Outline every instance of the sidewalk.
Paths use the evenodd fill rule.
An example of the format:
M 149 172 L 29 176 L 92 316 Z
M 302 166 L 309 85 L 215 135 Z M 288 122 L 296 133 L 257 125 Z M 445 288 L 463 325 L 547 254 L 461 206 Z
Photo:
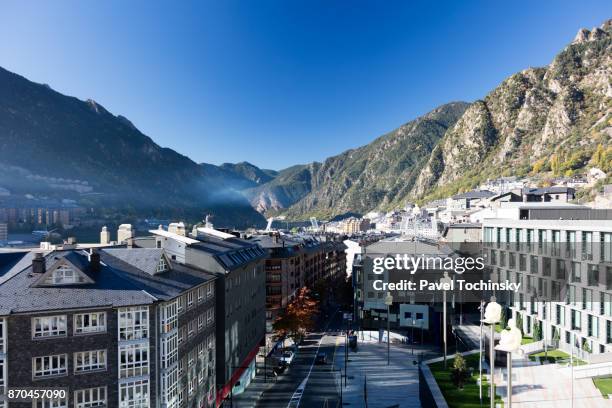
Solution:
M 359 340 L 357 352 L 349 351 L 348 374 L 348 383 L 343 389 L 343 404 L 355 407 L 364 407 L 365 387 L 367 386 L 368 408 L 384 408 L 392 406 L 413 408 L 420 407 L 418 367 L 413 363 L 418 355 L 412 355 L 410 347 L 404 345 L 392 344 L 390 348 L 390 365 L 387 365 L 387 344 L 376 341 L 364 341 Z M 336 369 L 344 369 L 344 342 L 338 341 L 334 362 Z M 423 350 L 417 349 L 417 354 Z
M 233 396 L 233 406 L 240 408 L 253 408 L 264 393 L 275 384 L 275 379 L 268 377 L 266 383 L 263 376 L 259 375 L 254 378 L 244 392 Z

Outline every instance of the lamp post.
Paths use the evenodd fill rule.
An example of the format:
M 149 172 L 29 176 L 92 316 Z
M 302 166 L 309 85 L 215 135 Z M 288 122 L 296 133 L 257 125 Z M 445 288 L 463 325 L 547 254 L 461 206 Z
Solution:
M 479 308 L 480 314 L 480 326 L 479 349 L 479 398 L 482 404 L 482 364 L 483 342 L 483 317 L 485 302 L 484 300 L 481 300 Z
M 570 355 L 571 377 L 571 408 L 573 408 L 574 404 L 574 368 L 573 357 L 574 341 L 575 343 L 573 328 L 571 332 L 570 330 Z
M 444 366 L 446 369 L 447 363 L 447 296 L 446 291 L 452 287 L 452 281 L 448 275 L 449 273 L 445 270 L 443 278 L 440 279 L 440 283 L 444 285 L 442 286 L 443 292 L 443 338 L 444 360 Z
M 499 344 L 495 348 L 496 350 L 505 351 L 507 354 L 507 394 L 508 408 L 512 408 L 512 353 L 523 353 L 520 349 L 522 335 L 520 331 L 517 327 L 514 319 L 509 319 L 508 324 L 509 330 L 503 330 L 501 333 L 501 338 Z
M 494 399 L 495 395 L 494 386 L 494 379 L 495 353 L 494 344 L 495 324 L 501 320 L 501 306 L 496 301 L 495 296 L 492 296 L 490 301 L 485 308 L 485 313 L 483 323 L 490 325 L 490 407 L 494 408 Z
M 387 350 L 388 354 L 387 365 L 390 365 L 390 306 L 391 306 L 393 302 L 393 298 L 390 292 L 388 292 L 386 297 L 385 298 L 385 303 L 387 307 Z

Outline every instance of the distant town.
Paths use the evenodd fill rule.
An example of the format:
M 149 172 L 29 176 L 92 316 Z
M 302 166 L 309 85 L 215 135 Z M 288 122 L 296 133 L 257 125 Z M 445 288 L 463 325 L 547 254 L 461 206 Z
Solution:
M 0 257 L 1 341 L 0 368 L 4 389 L 62 387 L 72 392 L 54 402 L 72 401 L 111 406 L 318 406 L 365 405 L 369 395 L 383 395 L 388 406 L 406 397 L 417 406 L 441 406 L 457 386 L 440 382 L 440 374 L 449 365 L 469 373 L 462 381 L 488 390 L 493 368 L 486 349 L 492 334 L 481 323 L 484 304 L 501 304 L 502 317 L 491 326 L 494 338 L 502 336 L 509 320 L 519 328 L 522 344 L 516 351 L 518 384 L 527 384 L 535 374 L 544 381 L 556 381 L 560 398 L 568 398 L 569 383 L 577 382 L 572 399 L 588 398 L 593 407 L 608 405 L 595 380 L 612 367 L 612 190 L 607 184 L 590 205 L 575 204 L 576 191 L 600 177 L 595 169 L 588 179 L 562 179 L 550 187 L 530 187 L 527 180 L 509 177 L 488 181 L 478 189 L 420 205 L 412 204 L 388 213 L 376 212 L 329 222 L 312 218 L 298 227 L 281 216 L 269 218 L 266 228 L 239 230 L 216 227 L 210 214 L 197 224 L 144 218 L 138 226 L 123 223 L 114 230 L 102 225 L 95 241 L 82 242 L 72 236 L 53 237 L 55 227 L 65 232 L 87 223 L 92 212 L 68 200 L 55 204 L 31 198 L 31 205 L 18 207 L 5 204 L 0 210 Z M 375 281 L 393 282 L 393 271 L 374 274 L 367 260 L 371 254 L 424 256 L 479 255 L 486 259 L 489 282 L 509 282 L 512 292 L 484 290 L 471 299 L 453 284 L 447 298 L 444 290 L 423 294 L 377 291 Z M 494 379 L 496 397 L 504 401 L 505 360 L 499 360 Z M 572 379 L 563 370 L 540 369 L 571 361 Z M 400 372 L 402 381 L 386 382 L 389 369 Z M 36 227 L 29 237 L 23 226 Z M 538 399 L 537 388 L 527 394 Z M 428 280 L 443 279 L 441 272 Z

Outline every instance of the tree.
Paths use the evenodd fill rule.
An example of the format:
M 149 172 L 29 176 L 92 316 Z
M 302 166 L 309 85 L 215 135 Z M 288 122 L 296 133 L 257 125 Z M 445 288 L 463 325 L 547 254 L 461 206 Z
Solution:
M 583 342 L 582 347 L 583 351 L 588 352 L 586 353 L 591 353 L 591 349 L 589 344 L 587 340 L 585 339 Z
M 516 324 L 518 329 L 520 330 L 522 336 L 523 334 L 523 322 L 522 315 L 519 313 L 517 313 L 516 316 Z
M 558 155 L 557 154 L 553 154 L 550 158 L 550 168 L 554 175 L 558 175 L 560 171 L 560 160 Z
M 558 347 L 560 338 L 560 334 L 558 330 L 554 325 L 553 327 L 553 335 L 552 337 L 554 346 L 557 347 Z
M 308 330 L 312 328 L 314 324 L 313 318 L 318 312 L 318 302 L 311 298 L 311 294 L 309 288 L 303 287 L 298 292 L 295 299 L 288 305 L 286 311 L 280 316 L 276 320 L 273 325 L 274 330 L 277 338 L 282 338 L 291 337 L 296 344 L 300 343 Z
M 461 354 L 456 353 L 453 364 L 452 369 L 452 378 L 455 385 L 459 388 L 463 388 L 465 382 L 467 377 L 467 365 L 465 360 Z
M 533 333 L 533 337 L 534 341 L 538 341 L 542 340 L 542 327 L 541 323 L 542 322 L 536 321 L 534 325 Z
M 508 315 L 507 308 L 504 306 L 503 306 L 501 311 L 501 315 L 499 324 L 501 329 L 506 329 L 508 320 Z

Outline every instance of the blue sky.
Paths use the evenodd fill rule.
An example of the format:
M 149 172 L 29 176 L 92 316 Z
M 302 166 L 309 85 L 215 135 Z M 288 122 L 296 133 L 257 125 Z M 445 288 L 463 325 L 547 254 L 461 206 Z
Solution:
M 40 83 L 47 83 L 60 92 L 83 99 L 92 98 L 112 112 L 128 117 L 142 131 L 163 146 L 170 147 L 200 162 L 214 163 L 248 161 L 262 167 L 277 169 L 325 158 L 352 147 L 360 146 L 441 104 L 457 100 L 471 101 L 482 97 L 507 76 L 526 67 L 547 65 L 556 53 L 569 43 L 579 28 L 599 25 L 612 15 L 612 3 L 608 1 L 482 1 L 309 1 L 221 0 L 213 2 L 77 1 L 9 1 L 2 1 L 0 21 L 0 66 Z

